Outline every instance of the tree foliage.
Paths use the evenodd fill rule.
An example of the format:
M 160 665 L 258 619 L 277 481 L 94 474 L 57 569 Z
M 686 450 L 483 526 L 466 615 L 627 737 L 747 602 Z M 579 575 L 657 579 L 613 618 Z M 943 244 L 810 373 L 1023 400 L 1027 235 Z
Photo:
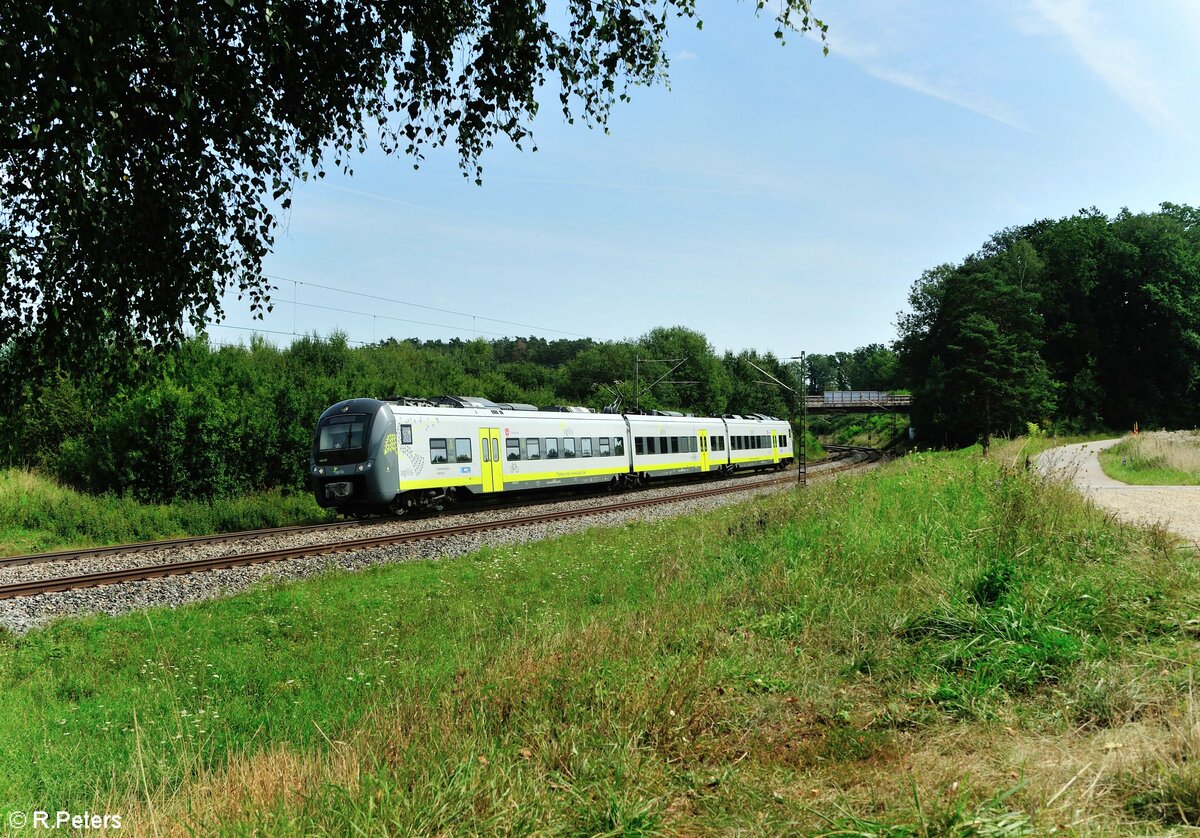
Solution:
M 1159 212 L 1139 214 L 1123 211 L 1111 220 L 1093 209 L 1055 221 L 1042 221 L 997 233 L 976 253 L 957 265 L 943 265 L 926 272 L 912 287 L 909 311 L 900 315 L 898 344 L 903 376 L 917 395 L 913 422 L 928 441 L 963 443 L 1021 429 L 1026 421 L 1053 421 L 1063 428 L 1127 427 L 1134 423 L 1180 427 L 1200 424 L 1200 210 L 1166 203 Z
M 542 88 L 556 92 L 563 116 L 603 125 L 614 102 L 628 97 L 628 87 L 663 79 L 668 63 L 663 47 L 671 19 L 696 17 L 693 0 L 572 0 L 552 14 L 542 0 L 329 0 L 198 0 L 194 2 L 5 0 L 0 12 L 0 184 L 0 251 L 5 279 L 0 304 L 0 346 L 20 337 L 7 369 L 24 370 L 66 355 L 79 362 L 126 357 L 134 346 L 168 346 L 179 340 L 188 321 L 199 329 L 206 315 L 220 316 L 222 293 L 236 286 L 257 312 L 269 306 L 270 287 L 260 268 L 297 180 L 343 167 L 371 144 L 420 160 L 428 146 L 453 145 L 466 175 L 479 179 L 481 154 L 497 140 L 526 144 Z M 774 3 L 778 38 L 790 29 L 825 31 L 809 12 L 809 0 Z M 119 352 L 94 351 L 111 342 Z

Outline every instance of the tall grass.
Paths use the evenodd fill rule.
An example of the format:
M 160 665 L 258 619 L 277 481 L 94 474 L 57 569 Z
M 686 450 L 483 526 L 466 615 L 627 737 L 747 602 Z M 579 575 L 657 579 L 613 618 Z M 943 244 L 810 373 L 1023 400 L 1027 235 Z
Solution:
M 1100 461 L 1103 469 L 1109 476 L 1127 483 L 1142 485 L 1200 485 L 1200 432 L 1159 432 L 1144 432 L 1136 436 L 1128 436 L 1119 443 L 1101 452 Z
M 93 496 L 74 491 L 34 472 L 20 469 L 0 469 L 0 556 L 56 549 L 147 540 L 186 535 L 197 535 L 326 520 L 331 516 L 308 496 L 273 491 L 236 498 L 166 504 L 149 504 L 111 495 Z
M 1180 745 L 1170 762 L 1146 745 L 1177 740 L 1192 666 L 1200 659 L 1195 628 L 1198 564 L 1163 531 L 1118 527 L 1065 487 L 968 454 L 912 456 L 875 472 L 694 517 L 585 533 L 433 563 L 417 563 L 257 590 L 223 601 L 124 617 L 67 621 L 0 645 L 0 800 L 17 809 L 41 803 L 125 812 L 134 828 L 273 834 L 462 834 L 528 832 L 579 834 L 818 833 L 847 835 L 1034 834 L 1058 828 L 1115 832 L 1154 827 L 1188 808 L 1190 751 Z

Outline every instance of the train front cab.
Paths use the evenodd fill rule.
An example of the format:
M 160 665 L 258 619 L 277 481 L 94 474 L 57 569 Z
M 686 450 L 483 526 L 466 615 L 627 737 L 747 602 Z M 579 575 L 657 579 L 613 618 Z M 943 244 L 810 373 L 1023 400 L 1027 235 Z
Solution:
M 309 463 L 310 488 L 318 505 L 350 513 L 368 513 L 384 511 L 396 496 L 398 481 L 395 422 L 392 412 L 387 403 L 372 399 L 359 398 L 340 402 L 325 410 L 318 422 Z

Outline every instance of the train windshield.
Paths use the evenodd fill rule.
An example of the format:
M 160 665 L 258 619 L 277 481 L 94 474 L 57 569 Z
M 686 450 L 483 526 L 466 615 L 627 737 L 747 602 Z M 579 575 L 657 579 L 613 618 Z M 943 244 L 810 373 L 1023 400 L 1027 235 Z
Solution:
M 319 432 L 318 447 L 321 452 L 341 451 L 365 448 L 365 431 L 368 419 L 366 415 L 349 414 L 330 417 L 322 422 Z

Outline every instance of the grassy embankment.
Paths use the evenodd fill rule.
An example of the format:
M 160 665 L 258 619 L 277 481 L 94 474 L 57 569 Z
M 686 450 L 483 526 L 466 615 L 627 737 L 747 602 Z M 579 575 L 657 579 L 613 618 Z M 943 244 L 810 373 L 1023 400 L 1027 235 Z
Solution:
M 602 530 L 435 563 L 423 562 L 251 592 L 225 601 L 123 617 L 70 621 L 0 644 L 0 800 L 12 808 L 53 807 L 125 813 L 125 823 L 144 831 L 176 829 L 357 834 L 525 831 L 620 834 L 726 831 L 899 835 L 1146 831 L 1200 820 L 1200 708 L 1192 697 L 1192 668 L 1199 659 L 1197 560 L 1164 532 L 1117 527 L 1070 491 L 970 453 L 911 457 L 872 473 L 691 518 Z
M 1099 457 L 1102 468 L 1112 478 L 1135 485 L 1200 485 L 1200 432 L 1147 432 L 1125 438 L 1119 443 L 1101 452 Z
M 329 520 L 333 517 L 306 495 L 286 495 L 275 492 L 207 503 L 184 502 L 168 505 L 143 504 L 128 498 L 86 495 L 64 487 L 36 473 L 18 469 L 0 469 L 0 556 L 69 548 L 241 530 Z

